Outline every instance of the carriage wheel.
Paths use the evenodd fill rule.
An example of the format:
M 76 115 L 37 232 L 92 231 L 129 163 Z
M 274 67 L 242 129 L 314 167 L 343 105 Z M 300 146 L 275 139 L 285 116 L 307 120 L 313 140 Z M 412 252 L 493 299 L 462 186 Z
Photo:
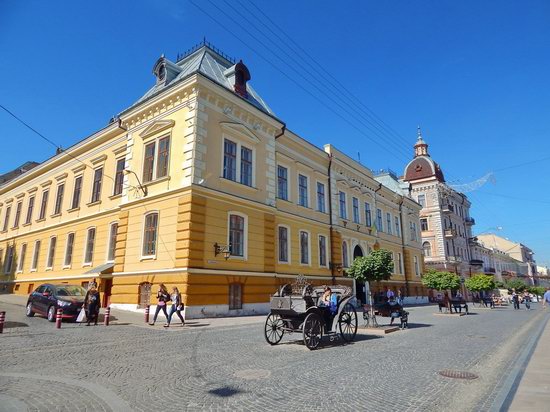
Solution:
M 270 314 L 267 318 L 265 324 L 264 335 L 266 340 L 270 345 L 274 345 L 278 344 L 281 340 L 284 334 L 284 330 L 283 329 L 284 325 L 284 321 L 282 319 L 280 315 L 274 314 Z
M 303 325 L 303 336 L 304 342 L 307 348 L 311 350 L 316 349 L 319 345 L 322 339 L 322 320 L 320 316 L 314 313 L 310 313 L 305 319 Z
M 343 340 L 346 342 L 351 342 L 355 337 L 357 331 L 358 323 L 357 318 L 357 314 L 355 309 L 350 303 L 346 303 L 339 317 L 338 322 L 339 329 Z

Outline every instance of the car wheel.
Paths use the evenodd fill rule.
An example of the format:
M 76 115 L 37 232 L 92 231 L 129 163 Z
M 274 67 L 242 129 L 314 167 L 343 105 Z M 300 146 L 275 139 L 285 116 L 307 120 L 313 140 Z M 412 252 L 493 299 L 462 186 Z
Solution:
M 48 308 L 47 317 L 48 321 L 53 322 L 56 320 L 56 312 L 55 305 L 54 307 L 53 305 Z
M 26 307 L 26 316 L 28 317 L 32 317 L 36 314 L 35 313 L 32 309 L 32 304 L 33 303 L 29 302 Z

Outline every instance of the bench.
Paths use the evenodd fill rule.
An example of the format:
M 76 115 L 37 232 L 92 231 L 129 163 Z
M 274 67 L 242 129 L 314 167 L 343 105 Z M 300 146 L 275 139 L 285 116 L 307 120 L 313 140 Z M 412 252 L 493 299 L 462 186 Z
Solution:
M 451 300 L 450 303 L 451 303 L 451 307 L 454 308 L 456 314 L 457 313 L 461 313 L 462 309 L 465 309 L 466 314 L 469 314 L 468 308 L 468 304 L 463 300 L 459 301 L 455 300 Z

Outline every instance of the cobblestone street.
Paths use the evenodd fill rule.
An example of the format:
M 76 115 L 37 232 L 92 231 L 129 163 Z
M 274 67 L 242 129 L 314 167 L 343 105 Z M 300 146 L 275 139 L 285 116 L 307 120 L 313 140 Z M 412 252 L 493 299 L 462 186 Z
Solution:
M 162 322 L 153 327 L 114 320 L 110 327 L 64 323 L 61 331 L 41 317 L 25 318 L 23 306 L 0 302 L 0 310 L 6 310 L 8 323 L 0 339 L 0 411 L 30 410 L 35 411 L 65 410 L 69 411 L 148 410 L 321 410 L 337 406 L 342 410 L 392 411 L 461 410 L 489 410 L 520 349 L 536 328 L 550 316 L 536 304 L 531 311 L 515 311 L 509 308 L 490 310 L 474 308 L 472 315 L 455 318 L 434 316 L 435 308 L 431 306 L 410 308 L 410 329 L 379 337 L 360 333 L 353 344 L 325 341 L 321 350 L 309 351 L 302 343 L 299 335 L 285 336 L 280 345 L 271 347 L 264 341 L 262 323 L 207 327 L 208 320 L 190 321 L 188 326 L 163 329 Z M 437 374 L 442 369 L 453 369 L 475 373 L 479 378 L 471 381 L 445 378 Z

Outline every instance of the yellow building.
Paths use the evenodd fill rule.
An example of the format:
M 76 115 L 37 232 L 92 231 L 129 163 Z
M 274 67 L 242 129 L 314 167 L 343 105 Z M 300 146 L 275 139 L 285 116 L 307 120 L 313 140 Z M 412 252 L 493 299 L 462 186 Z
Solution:
M 417 229 L 420 206 L 402 192 L 378 182 L 371 171 L 328 144 L 323 151 L 287 129 L 248 83 L 251 74 L 242 62 L 234 63 L 209 45 L 202 44 L 174 63 L 162 56 L 153 67 L 156 83 L 142 98 L 99 131 L 0 187 L 0 252 L 1 262 L 0 289 L 25 295 L 44 282 L 86 283 L 96 276 L 104 297 L 111 305 L 134 310 L 152 302 L 159 283 L 178 287 L 184 296 L 187 317 L 233 314 L 263 313 L 267 310 L 269 298 L 278 285 L 293 281 L 299 275 L 306 275 L 312 283 L 354 283 L 343 275 L 353 258 L 380 247 L 393 252 L 396 268 L 394 277 L 376 288 L 400 288 L 409 298 L 427 294 L 419 287 L 423 261 Z M 359 299 L 364 298 L 363 285 L 356 285 Z

